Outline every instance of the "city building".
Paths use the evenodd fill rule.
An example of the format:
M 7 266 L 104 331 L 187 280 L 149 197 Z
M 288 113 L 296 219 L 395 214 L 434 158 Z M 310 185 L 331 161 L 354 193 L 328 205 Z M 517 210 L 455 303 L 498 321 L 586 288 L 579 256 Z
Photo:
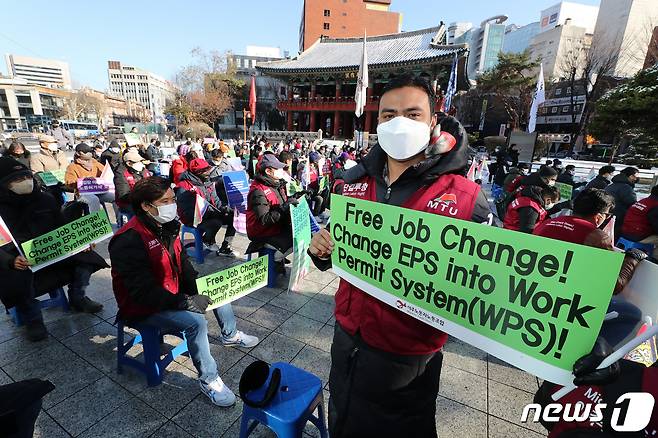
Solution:
M 572 25 L 569 19 L 563 24 L 555 27 L 547 31 L 542 32 L 536 35 L 533 39 L 530 46 L 530 51 L 531 59 L 541 60 L 543 67 L 545 77 L 549 80 L 565 79 L 569 74 L 571 66 L 580 64 L 585 54 L 590 48 L 592 44 L 592 35 L 583 27 Z
M 437 27 L 402 33 L 367 38 L 369 78 L 364 116 L 359 120 L 355 115 L 356 104 L 354 99 L 362 53 L 363 38 L 323 39 L 296 58 L 257 64 L 256 69 L 269 76 L 283 80 L 286 84 L 286 98 L 278 103 L 278 109 L 286 112 L 287 131 L 315 132 L 321 129 L 326 137 L 352 138 L 355 130 L 376 132 L 378 103 L 383 88 L 393 76 L 403 73 L 417 74 L 445 88 L 449 79 L 453 58 L 458 54 L 458 89 L 468 88 L 468 79 L 465 73 L 465 65 L 469 48 L 465 45 L 446 45 L 446 28 L 442 25 Z
M 658 26 L 656 26 L 653 31 L 651 41 L 648 46 L 647 53 L 645 60 L 644 67 L 645 69 L 650 67 L 658 63 Z
M 539 22 L 534 22 L 520 27 L 514 24 L 507 26 L 504 37 L 504 40 L 502 50 L 503 53 L 521 53 L 530 48 L 532 40 L 540 31 L 540 26 Z
M 572 25 L 585 28 L 586 33 L 593 34 L 597 21 L 597 17 L 599 13 L 599 7 L 591 5 L 587 5 L 578 3 L 563 1 L 542 11 L 540 17 L 540 32 L 548 31 L 560 25 L 564 25 L 568 19 Z
M 304 0 L 299 35 L 299 51 L 303 52 L 313 45 L 319 38 L 339 38 L 362 37 L 365 30 L 368 36 L 375 36 L 400 32 L 402 16 L 400 13 L 388 11 L 392 0 Z
M 72 89 L 70 72 L 68 63 L 61 61 L 30 57 L 10 54 L 6 54 L 5 59 L 9 76 L 11 77 L 22 78 L 26 80 L 28 84 L 37 85 L 53 88 Z
M 249 97 L 251 81 L 251 77 L 255 75 L 257 100 L 256 121 L 247 120 L 248 127 L 253 127 L 260 130 L 283 129 L 283 117 L 276 107 L 277 102 L 286 97 L 286 83 L 276 78 L 266 76 L 256 69 L 256 64 L 260 63 L 280 60 L 289 55 L 287 51 L 282 56 L 280 48 L 269 47 L 247 46 L 246 55 L 227 53 L 227 65 L 229 70 L 235 71 L 236 77 L 245 83 L 242 95 L 234 101 L 234 107 L 232 111 L 227 112 L 218 124 L 218 129 L 222 137 L 238 136 L 242 133 L 244 125 L 244 110 L 249 110 Z
M 454 38 L 455 44 L 468 44 L 470 52 L 468 63 L 468 75 L 470 79 L 475 79 L 483 72 L 496 66 L 498 61 L 498 55 L 502 50 L 506 27 L 505 23 L 507 16 L 503 15 L 499 15 L 483 21 L 478 28 L 472 28 L 466 31 L 460 36 Z
M 30 84 L 25 78 L 0 76 L 0 130 L 17 129 L 26 129 L 38 119 L 48 120 L 57 117 L 63 105 L 63 99 L 71 93 L 67 90 Z
M 593 45 L 597 50 L 617 54 L 611 75 L 621 77 L 630 77 L 642 69 L 646 58 L 647 48 L 651 42 L 653 30 L 658 24 L 658 6 L 655 0 L 601 0 L 601 3 L 594 35 Z
M 176 88 L 172 83 L 148 71 L 132 66 L 123 65 L 118 61 L 108 61 L 109 95 L 115 97 L 120 97 L 129 101 L 145 106 L 152 114 L 151 118 L 154 123 L 166 123 L 164 110 L 168 103 L 174 100 Z
M 449 25 L 447 32 L 447 44 L 451 45 L 452 44 L 457 44 L 456 40 L 460 39 L 466 32 L 473 28 L 473 24 L 469 22 L 454 22 Z

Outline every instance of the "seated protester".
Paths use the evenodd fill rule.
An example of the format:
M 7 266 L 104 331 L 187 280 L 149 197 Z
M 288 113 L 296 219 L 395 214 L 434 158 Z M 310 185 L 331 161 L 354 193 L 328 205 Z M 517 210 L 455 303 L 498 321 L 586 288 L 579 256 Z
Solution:
M 582 182 L 576 183 L 574 179 L 575 173 L 575 165 L 567 165 L 564 170 L 564 172 L 559 175 L 556 182 L 567 184 L 571 186 L 575 189 L 579 187 L 583 186 L 587 184 L 586 182 Z
M 506 229 L 528 233 L 532 233 L 535 227 L 550 217 L 547 210 L 550 210 L 559 199 L 560 195 L 558 189 L 554 187 L 550 187 L 540 188 L 536 186 L 528 186 L 522 190 L 520 194 L 509 206 L 505 215 L 503 226 Z
M 284 151 L 279 154 L 278 159 L 280 162 L 284 164 L 284 171 L 292 178 L 293 174 L 292 170 L 293 166 L 293 154 L 287 151 Z
M 185 156 L 189 153 L 191 146 L 191 141 L 187 139 L 186 143 L 179 145 L 177 150 L 178 158 L 174 159 L 171 164 L 170 172 L 171 172 L 170 178 L 175 185 L 179 182 L 180 175 L 188 169 L 188 162 Z
M 534 234 L 545 237 L 608 250 L 614 250 L 612 241 L 609 235 L 600 229 L 611 218 L 611 212 L 614 206 L 614 199 L 602 190 L 596 189 L 585 189 L 573 200 L 573 216 L 561 216 L 544 222 L 535 228 Z M 608 311 L 616 311 L 620 314 L 617 318 L 604 322 L 601 334 L 611 345 L 618 345 L 629 335 L 634 335 L 636 326 L 641 322 L 641 312 L 634 306 L 621 298 L 613 297 Z M 647 255 L 637 250 L 629 250 L 626 254 L 614 291 L 614 295 L 620 293 L 631 278 L 637 265 Z
M 621 236 L 627 239 L 637 242 L 654 245 L 653 257 L 658 258 L 658 185 L 652 188 L 650 196 L 633 204 L 628 210 L 625 216 L 621 231 Z
M 610 165 L 606 165 L 601 167 L 598 172 L 598 175 L 587 184 L 586 187 L 587 188 L 605 189 L 609 184 L 610 186 L 612 176 L 616 170 L 614 166 Z
M 100 158 L 104 149 L 102 145 L 98 143 L 95 143 L 93 146 L 93 150 L 92 154 L 94 159 L 98 161 L 100 161 Z
M 616 219 L 615 226 L 615 235 L 621 235 L 621 230 L 626 213 L 631 206 L 637 202 L 637 196 L 634 189 L 636 183 L 639 179 L 639 170 L 634 167 L 626 167 L 619 174 L 612 178 L 612 183 L 605 188 L 606 193 L 612 195 L 615 201 L 615 206 L 612 212 Z
M 210 174 L 213 168 L 202 158 L 196 158 L 190 161 L 189 169 L 181 174 L 177 187 L 179 188 L 177 200 L 181 221 L 190 227 L 194 222 L 194 214 L 197 194 L 206 200 L 209 204 L 202 221 L 197 227 L 202 233 L 203 244 L 210 250 L 220 255 L 234 257 L 238 255 L 231 248 L 231 243 L 236 233 L 233 223 L 234 217 L 234 210 L 223 204 L 218 194 L 215 182 L 210 180 Z M 222 226 L 226 226 L 226 232 L 221 248 L 216 243 L 216 235 Z
M 161 142 L 158 140 L 152 140 L 145 152 L 147 160 L 150 162 L 147 166 L 148 171 L 152 174 L 155 174 L 159 169 L 159 161 L 164 157 L 163 153 L 161 149 Z
M 28 261 L 20 254 L 13 244 L 0 247 L 0 297 L 6 308 L 16 307 L 17 312 L 26 324 L 28 340 L 37 341 L 45 338 L 47 334 L 42 318 L 40 305 L 36 298 L 57 288 L 68 285 L 68 297 L 71 308 L 76 311 L 95 313 L 103 309 L 102 305 L 86 297 L 85 291 L 92 273 L 100 269 L 108 267 L 103 258 L 91 250 L 73 255 L 61 261 L 34 272 L 30 271 Z M 43 235 L 69 222 L 62 213 L 59 202 L 49 193 L 42 193 L 34 182 L 31 172 L 25 166 L 10 158 L 2 157 L 0 161 L 0 215 L 18 244 Z
M 221 175 L 226 172 L 229 172 L 234 170 L 230 163 L 228 161 L 228 147 L 224 145 L 219 148 L 212 150 L 211 154 L 211 161 L 208 163 L 213 165 L 213 169 L 210 175 L 210 178 L 215 181 L 221 180 Z
M 535 186 L 541 189 L 554 186 L 558 175 L 556 171 L 551 167 L 545 166 L 541 166 L 539 170 L 521 178 L 514 187 L 510 187 L 511 191 L 507 193 L 501 206 L 499 211 L 503 212 L 503 219 L 511 202 L 519 195 L 525 187 Z
M 31 153 L 27 150 L 23 144 L 17 141 L 12 141 L 8 148 L 4 153 L 3 156 L 12 158 L 25 166 L 29 169 L 31 169 L 30 165 L 30 161 Z
M 319 216 L 325 211 L 329 197 L 329 187 L 325 187 L 321 192 L 319 188 L 321 173 L 319 167 L 319 161 L 321 157 L 319 153 L 314 151 L 309 154 L 309 182 L 307 190 L 311 191 L 311 198 L 309 204 L 312 208 L 312 212 L 319 224 L 326 218 Z
M 96 178 L 100 177 L 103 171 L 103 166 L 93 158 L 93 149 L 85 143 L 80 143 L 75 147 L 74 161 L 67 167 L 65 175 L 65 184 L 71 190 L 76 191 L 76 199 L 88 205 L 91 214 L 100 210 L 103 202 L 114 203 L 115 199 L 114 193 L 109 192 L 98 194 L 83 194 L 77 193 L 77 184 L 78 180 L 86 178 Z
M 38 134 L 38 140 L 40 145 L 40 149 L 39 153 L 32 154 L 30 158 L 30 167 L 33 173 L 44 172 L 49 172 L 61 170 L 65 170 L 69 164 L 69 161 L 64 152 L 59 150 L 59 145 L 55 137 L 44 134 Z
M 246 225 L 248 237 L 252 242 L 266 244 L 276 249 L 275 258 L 278 272 L 285 273 L 284 257 L 292 251 L 292 234 L 290 214 L 290 205 L 297 205 L 298 201 L 295 197 L 287 198 L 286 184 L 282 174 L 284 166 L 273 154 L 264 154 L 258 164 L 256 176 L 251 184 L 247 200 Z
M 115 196 L 117 205 L 119 209 L 119 213 L 129 219 L 134 215 L 130 201 L 130 193 L 137 181 L 152 176 L 150 172 L 146 169 L 141 156 L 134 150 L 130 150 L 122 157 L 124 164 L 118 167 L 114 174 Z
M 171 331 L 184 331 L 187 340 L 189 353 L 198 372 L 200 389 L 217 406 L 232 406 L 235 401 L 235 396 L 218 375 L 217 365 L 211 354 L 209 346 L 207 322 L 204 315 L 210 301 L 207 296 L 198 295 L 196 284 L 197 274 L 183 249 L 179 234 L 180 224 L 176 219 L 176 199 L 168 180 L 160 177 L 148 177 L 137 182 L 131 194 L 131 202 L 135 216 L 115 234 L 109 244 L 109 252 L 112 265 L 112 277 L 113 289 L 118 305 L 118 318 L 129 324 L 139 322 Z M 222 333 L 223 344 L 253 347 L 259 340 L 236 330 L 232 308 L 229 303 L 215 311 Z
M 561 160 L 557 159 L 554 159 L 553 162 L 553 169 L 557 171 L 559 176 L 563 171 L 563 168 Z
M 116 140 L 112 140 L 106 150 L 102 152 L 99 162 L 104 166 L 109 164 L 111 169 L 116 173 L 117 168 L 121 165 L 121 148 Z
M 520 163 L 516 166 L 510 168 L 508 173 L 503 182 L 503 188 L 504 192 L 508 193 L 512 193 L 515 189 L 519 187 L 523 178 L 529 174 L 529 168 L 530 166 L 526 163 Z

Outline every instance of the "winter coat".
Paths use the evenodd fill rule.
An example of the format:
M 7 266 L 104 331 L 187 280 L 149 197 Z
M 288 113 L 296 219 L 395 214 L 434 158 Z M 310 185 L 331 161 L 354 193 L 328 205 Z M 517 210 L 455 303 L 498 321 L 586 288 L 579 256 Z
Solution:
M 31 195 L 18 195 L 0 186 L 0 215 L 4 220 L 12 235 L 19 245 L 24 242 L 42 235 L 76 218 L 66 218 L 62 213 L 59 202 L 50 194 L 41 192 L 36 184 L 34 190 Z M 59 262 L 42 269 L 32 274 L 34 279 L 34 286 L 37 296 L 72 282 L 75 265 L 86 264 L 90 266 L 93 271 L 107 267 L 106 261 L 94 251 L 79 253 Z M 0 298 L 6 306 L 11 307 L 15 304 L 17 297 L 24 292 L 26 285 L 14 274 L 13 261 L 19 254 L 17 249 L 12 245 L 5 245 L 0 250 Z
M 600 175 L 598 175 L 587 184 L 586 188 L 592 188 L 604 190 L 605 189 L 609 186 L 611 182 L 607 179 Z
M 29 169 L 31 169 L 31 153 L 27 150 L 25 150 L 23 154 L 17 156 L 10 154 L 6 150 L 3 156 L 12 158 L 17 161 L 24 165 Z
M 114 173 L 115 197 L 116 201 L 125 205 L 129 205 L 129 195 L 131 191 L 131 187 L 125 176 L 126 169 L 134 177 L 135 183 L 145 177 L 144 173 L 150 176 L 150 174 L 145 170 L 141 172 L 136 171 L 121 164 Z M 127 210 L 130 210 L 129 206 Z
M 42 148 L 39 152 L 31 155 L 30 162 L 30 168 L 34 173 L 41 172 L 50 172 L 60 170 L 65 170 L 69 164 L 69 161 L 63 151 L 52 152 Z
M 637 196 L 634 189 L 634 184 L 630 182 L 627 175 L 621 173 L 612 178 L 612 183 L 604 189 L 606 192 L 615 198 L 615 206 L 612 212 L 616 218 L 616 231 L 621 229 L 626 213 L 632 204 L 633 205 L 637 200 Z
M 186 171 L 181 174 L 176 190 L 177 194 L 178 213 L 181 220 L 184 224 L 189 225 L 193 223 L 196 198 L 197 193 L 217 209 L 221 209 L 222 203 L 217 191 L 215 182 L 209 180 L 203 181 L 196 175 L 190 171 Z
M 107 149 L 103 151 L 99 160 L 102 165 L 106 165 L 109 163 L 112 170 L 115 172 L 122 162 L 121 157 L 121 152 L 113 152 Z
M 92 166 L 90 170 L 85 169 L 82 165 L 74 161 L 67 167 L 65 175 L 65 184 L 71 189 L 75 189 L 77 184 L 77 180 L 84 178 L 95 178 L 100 177 L 103 171 L 103 166 L 96 160 L 92 159 Z
M 60 148 L 65 150 L 68 145 L 72 145 L 75 143 L 75 139 L 71 133 L 60 126 L 56 128 L 48 130 L 47 134 L 53 136 L 56 140 Z

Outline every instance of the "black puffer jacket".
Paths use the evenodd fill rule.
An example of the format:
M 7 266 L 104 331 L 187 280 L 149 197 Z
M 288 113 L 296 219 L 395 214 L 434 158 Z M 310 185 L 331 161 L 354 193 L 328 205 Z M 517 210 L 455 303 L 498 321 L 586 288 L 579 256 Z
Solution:
M 628 176 L 622 173 L 621 173 L 613 177 L 611 184 L 605 188 L 605 192 L 613 196 L 615 200 L 615 206 L 612 212 L 616 218 L 616 230 L 620 230 L 625 216 L 630 206 L 637 202 L 637 196 L 634 189 L 634 184 L 630 182 Z
M 457 144 L 453 150 L 443 155 L 431 155 L 419 163 L 405 170 L 401 176 L 389 187 L 384 180 L 384 168 L 388 157 L 378 143 L 359 164 L 346 172 L 344 177 L 345 183 L 353 183 L 367 175 L 373 177 L 376 182 L 376 196 L 377 202 L 400 206 L 418 190 L 435 182 L 443 174 L 454 174 L 465 175 L 468 162 L 468 142 L 466 134 L 460 123 L 453 117 L 444 115 L 439 121 L 442 130 L 450 133 L 456 138 Z M 481 223 L 487 221 L 491 210 L 484 193 L 480 190 L 473 212 L 471 221 Z M 330 260 L 324 261 L 314 258 L 314 262 L 319 269 L 328 269 L 331 265 Z
M 598 175 L 587 184 L 586 188 L 592 188 L 604 190 L 609 184 L 610 186 L 610 181 L 602 176 Z
M 278 224 L 286 225 L 290 225 L 290 211 L 281 207 L 287 201 L 286 186 L 285 180 L 276 180 L 266 175 L 257 174 L 255 180 L 273 189 L 278 198 L 279 202 L 279 206 L 271 206 L 265 194 L 262 190 L 255 189 L 249 192 L 247 201 L 249 210 L 253 211 L 260 223 L 264 226 L 270 226 Z

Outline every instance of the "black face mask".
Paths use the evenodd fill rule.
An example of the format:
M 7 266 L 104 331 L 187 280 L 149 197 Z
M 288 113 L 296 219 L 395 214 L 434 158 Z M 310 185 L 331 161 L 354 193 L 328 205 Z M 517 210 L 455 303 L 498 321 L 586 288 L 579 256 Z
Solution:
M 614 216 L 613 215 L 609 215 L 602 223 L 598 228 L 599 229 L 603 230 L 610 222 Z

